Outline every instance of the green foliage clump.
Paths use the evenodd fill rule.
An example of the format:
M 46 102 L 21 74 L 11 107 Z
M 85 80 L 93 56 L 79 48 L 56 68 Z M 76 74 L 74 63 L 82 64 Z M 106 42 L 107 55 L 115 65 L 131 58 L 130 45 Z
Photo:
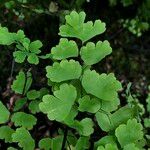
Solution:
M 128 29 L 130 32 L 138 37 L 140 37 L 141 36 L 143 32 L 147 31 L 149 28 L 149 23 L 148 22 L 144 22 L 143 20 L 143 22 L 138 19 L 139 18 L 135 18 L 130 20 L 128 19 L 124 20 L 120 20 L 123 22 L 123 27 Z
M 60 27 L 59 35 L 62 37 L 57 45 L 51 49 L 51 53 L 45 56 L 39 55 L 41 52 L 42 43 L 38 40 L 31 42 L 24 34 L 21 30 L 16 33 L 11 33 L 5 28 L 0 27 L 0 35 L 3 39 L 0 38 L 0 43 L 3 45 L 8 45 L 13 44 L 17 47 L 13 54 L 15 62 L 20 63 L 30 64 L 28 69 L 22 69 L 16 77 L 11 87 L 14 92 L 20 96 L 14 103 L 11 109 L 9 111 L 0 101 L 0 124 L 5 124 L 0 129 L 0 138 L 11 143 L 18 143 L 17 149 L 21 148 L 24 150 L 33 150 L 36 148 L 47 150 L 54 150 L 75 149 L 79 150 L 94 149 L 100 150 L 135 149 L 139 150 L 143 148 L 145 144 L 143 129 L 142 125 L 138 119 L 137 113 L 139 109 L 138 107 L 129 105 L 121 107 L 118 92 L 122 90 L 122 86 L 113 73 L 99 73 L 94 70 L 92 65 L 97 64 L 98 63 L 112 52 L 109 42 L 105 40 L 96 43 L 89 41 L 94 37 L 101 34 L 106 30 L 105 23 L 99 20 L 85 22 L 86 13 L 82 12 L 78 13 L 74 11 L 65 16 L 66 23 Z M 48 81 L 48 85 L 46 85 L 39 90 L 33 88 L 32 83 L 34 80 L 31 67 L 40 63 L 39 59 L 47 59 L 52 61 L 52 64 L 46 64 L 46 76 Z M 43 128 L 36 129 L 41 122 L 37 115 L 41 115 L 44 120 L 44 125 L 49 126 L 54 125 L 57 121 L 58 127 L 54 133 L 55 134 L 50 134 L 51 127 L 47 131 L 47 132 L 36 139 L 34 134 Z M 92 138 L 97 134 L 103 133 L 97 140 Z M 10 38 L 5 38 L 6 33 Z M 15 149 L 11 147 L 8 149 Z

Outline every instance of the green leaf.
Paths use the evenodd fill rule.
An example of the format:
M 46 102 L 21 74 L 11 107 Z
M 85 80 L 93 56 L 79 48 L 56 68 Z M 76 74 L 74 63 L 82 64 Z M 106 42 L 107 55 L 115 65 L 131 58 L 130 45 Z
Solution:
M 44 101 L 39 104 L 40 109 L 42 112 L 47 114 L 49 119 L 52 120 L 62 121 L 67 117 L 70 112 L 75 100 L 77 96 L 76 88 L 71 85 L 66 84 L 62 84 L 61 86 L 60 84 L 60 89 L 54 92 L 54 96 L 52 95 L 46 95 L 44 96 L 42 101 Z
M 101 104 L 101 109 L 107 112 L 111 112 L 117 109 L 120 103 L 120 102 L 119 98 L 117 98 L 112 101 L 107 101 L 99 100 Z
M 39 62 L 39 59 L 37 55 L 33 53 L 30 53 L 28 56 L 27 61 L 31 64 L 35 64 L 36 66 Z
M 50 150 L 52 141 L 50 138 L 44 138 L 40 140 L 39 144 L 39 148 L 43 150 Z
M 14 113 L 11 119 L 12 122 L 14 122 L 14 124 L 17 128 L 19 126 L 20 127 L 21 126 L 28 129 L 28 130 L 32 129 L 35 124 L 36 124 L 37 120 L 33 115 L 22 112 L 18 112 Z
M 74 125 L 71 126 L 76 129 L 79 133 L 81 135 L 85 136 L 89 136 L 94 132 L 93 125 L 94 127 L 93 121 L 89 118 L 84 118 L 86 119 L 82 119 L 79 123 L 79 121 L 75 121 Z
M 147 144 L 147 142 L 144 138 L 141 140 L 137 140 L 139 141 L 135 142 L 136 148 L 137 146 L 140 150 L 144 148 L 143 147 Z
M 29 46 L 29 50 L 33 53 L 38 54 L 42 51 L 39 49 L 43 46 L 42 42 L 38 40 L 31 42 Z
M 108 144 L 106 144 L 105 147 L 101 146 L 98 147 L 97 150 L 118 150 L 117 146 L 110 143 Z
M 116 144 L 116 140 L 114 136 L 108 135 L 109 136 L 105 136 L 101 138 L 101 139 L 94 143 L 94 147 L 97 148 L 99 146 L 105 146 L 105 145 L 110 143 L 114 145 L 118 145 Z
M 41 100 L 43 96 L 49 93 L 49 90 L 46 88 L 44 87 L 40 89 L 40 98 Z
M 10 45 L 15 42 L 15 38 L 16 34 L 14 33 L 10 33 L 7 28 L 3 27 L 0 26 L 0 45 Z
M 30 87 L 32 83 L 32 76 L 30 72 L 26 72 L 28 73 L 26 74 L 22 71 L 21 70 L 17 76 L 16 75 L 16 80 L 14 80 L 12 86 L 11 85 L 12 90 L 19 94 L 25 94 L 28 90 Z
M 127 145 L 122 149 L 125 150 L 140 150 L 139 147 L 138 149 L 134 143 L 132 143 Z
M 71 149 L 73 147 L 74 148 L 76 144 L 78 139 L 77 138 L 75 134 L 71 131 L 68 131 L 67 138 L 67 142 L 68 144 L 66 146 L 68 149 L 70 144 Z
M 47 53 L 49 54 L 38 56 L 38 57 L 42 59 L 52 59 L 52 54 L 51 53 Z
M 16 40 L 18 41 L 22 41 L 25 37 L 24 31 L 22 30 L 18 30 L 16 36 Z
M 31 101 L 29 104 L 29 109 L 31 112 L 31 113 L 35 114 L 39 112 L 40 112 L 39 105 L 41 101 L 35 100 L 37 101 Z
M 82 81 L 82 85 L 87 93 L 90 94 L 91 94 L 103 100 L 104 101 L 113 101 L 118 98 L 118 93 L 116 92 L 122 88 L 122 87 L 120 82 L 116 80 L 116 79 L 112 73 L 107 75 L 103 73 L 104 74 L 99 75 L 99 74 L 95 72 L 97 71 L 86 70 L 83 75 Z
M 24 40 L 23 38 L 21 42 L 20 40 L 21 43 L 24 47 L 27 53 L 28 52 L 29 52 L 30 39 L 28 38 L 24 38 Z
M 10 112 L 8 110 L 3 104 L 0 100 L 0 124 L 6 123 L 9 119 Z
M 103 112 L 97 112 L 96 115 L 96 119 L 98 123 L 98 124 L 102 130 L 108 132 L 108 131 L 116 129 L 119 125 L 125 123 L 130 119 L 134 118 L 136 116 L 136 112 L 134 108 L 130 108 L 125 106 L 126 107 L 122 107 L 118 110 L 112 114 L 105 112 L 101 111 Z
M 51 147 L 51 150 L 61 150 L 63 140 L 63 136 L 58 136 L 52 139 Z
M 53 59 L 60 60 L 72 57 L 77 57 L 78 55 L 78 47 L 76 43 L 77 42 L 71 41 L 73 40 L 67 41 L 69 40 L 65 38 L 61 38 L 59 44 L 60 45 L 56 45 L 58 46 L 52 48 L 51 52 L 52 56 Z
M 19 100 L 15 101 L 14 111 L 17 111 L 21 109 L 27 102 L 27 98 L 20 98 L 22 99 L 17 99 Z
M 32 90 L 31 90 L 27 92 L 27 98 L 30 100 L 34 100 L 40 97 L 40 91 Z
M 81 98 L 83 93 L 83 91 L 81 90 L 83 90 L 80 79 L 74 79 L 76 80 L 71 80 L 70 83 L 71 84 L 76 88 L 77 92 L 77 99 Z
M 98 63 L 100 61 L 112 52 L 112 47 L 111 49 L 110 45 L 108 41 L 101 42 L 103 41 L 99 41 L 95 44 L 92 42 L 88 42 L 85 47 L 84 45 L 81 49 L 80 54 L 82 59 L 85 63 L 87 65 L 92 65 Z
M 64 37 L 75 37 L 81 40 L 83 41 L 81 42 L 84 42 L 94 37 L 95 36 L 100 34 L 104 32 L 105 30 L 105 23 L 103 23 L 99 20 L 97 20 L 93 23 L 92 21 L 88 21 L 87 23 L 84 23 L 86 14 L 83 12 L 78 13 L 75 11 L 73 11 L 69 14 L 71 15 L 66 15 L 65 20 L 66 18 L 66 24 L 61 26 L 60 29 L 59 35 L 63 36 Z
M 67 116 L 63 122 L 68 125 L 72 125 L 74 122 L 74 118 L 77 116 L 78 112 L 76 107 L 75 106 L 73 107 L 72 108 L 70 112 Z
M 46 69 L 47 73 L 46 76 L 53 82 L 60 82 L 68 80 L 77 79 L 80 77 L 82 71 L 81 64 L 80 66 L 79 62 L 73 60 L 67 61 L 68 60 L 63 60 L 59 63 L 55 62 L 53 65 L 54 66 L 47 66 Z
M 16 45 L 16 49 L 17 47 L 18 51 L 26 53 L 24 54 L 27 55 L 29 53 L 21 43 L 17 43 Z M 13 55 L 15 53 L 14 51 Z
M 79 111 L 84 112 L 84 111 L 92 113 L 96 113 L 100 108 L 100 101 L 96 98 L 94 98 L 90 99 L 90 96 L 87 95 L 83 97 L 78 100 L 79 104 L 79 109 L 78 107 Z
M 90 145 L 89 141 L 89 137 L 80 137 L 77 142 L 76 147 L 75 145 L 75 150 L 82 150 L 89 149 L 89 145 Z
M 115 112 L 111 115 L 111 121 L 113 125 L 112 128 L 113 129 L 117 128 L 120 124 L 126 123 L 129 119 L 132 119 L 136 117 L 137 113 L 137 112 L 136 108 L 132 107 L 134 108 L 127 107 L 129 106 L 125 106 L 123 107 L 122 107 Z
M 39 148 L 43 150 L 60 150 L 62 146 L 63 138 L 63 136 L 58 136 L 56 137 L 51 139 L 49 138 L 45 138 L 41 140 L 40 140 L 39 144 Z
M 139 140 L 143 139 L 143 130 L 142 132 L 143 128 L 142 125 L 139 123 L 138 123 L 136 119 L 129 119 L 127 123 L 128 124 L 122 124 L 115 130 L 115 134 L 122 148 L 127 145 L 133 143 L 137 142 Z
M 43 44 L 39 41 L 38 40 L 30 43 L 30 40 L 28 38 L 24 38 L 24 34 L 22 36 L 22 32 L 21 35 L 18 36 L 21 36 L 16 38 L 22 38 L 24 39 L 20 39 L 21 41 L 19 42 L 22 42 L 16 45 L 16 46 L 19 50 L 14 52 L 13 55 L 15 59 L 16 62 L 21 63 L 25 61 L 25 60 L 27 56 L 27 60 L 30 64 L 34 64 L 37 65 L 39 63 L 39 59 L 37 55 L 38 54 L 41 52 L 39 49 L 42 45 Z
M 35 146 L 35 144 L 34 140 L 31 136 L 29 132 L 29 131 L 24 128 L 18 128 L 15 133 L 12 134 L 12 136 L 13 142 L 17 142 L 19 146 L 20 147 L 24 149 L 22 150 L 34 150 Z
M 12 137 L 11 137 L 14 132 L 15 131 L 8 126 L 1 126 L 0 129 L 0 139 L 5 140 L 5 143 L 9 143 L 7 142 L 11 143 L 12 141 Z
M 22 51 L 16 51 L 14 52 L 13 53 L 13 57 L 15 58 L 15 62 L 19 63 L 23 63 L 25 61 L 26 57 L 26 53 Z
M 76 146 L 77 140 L 78 140 L 76 136 L 72 131 L 68 131 L 67 137 L 67 141 L 68 145 L 67 143 L 67 148 L 69 148 L 69 144 L 71 148 L 72 146 L 74 148 Z
M 109 114 L 106 114 L 101 112 L 97 112 L 95 116 L 96 116 L 96 121 L 97 119 L 98 124 L 102 130 L 107 132 L 111 130 L 112 126 L 111 128 L 112 124 L 111 126 L 111 120 Z
M 22 94 L 24 88 L 25 80 L 25 73 L 22 71 L 21 70 L 17 76 L 16 75 L 16 79 L 17 80 L 13 81 L 12 87 L 11 85 L 12 90 L 16 92 L 17 93 Z

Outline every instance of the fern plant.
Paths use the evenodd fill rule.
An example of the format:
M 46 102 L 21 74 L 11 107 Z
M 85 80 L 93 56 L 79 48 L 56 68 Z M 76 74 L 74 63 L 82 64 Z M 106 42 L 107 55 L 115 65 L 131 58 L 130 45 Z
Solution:
M 6 143 L 10 143 L 8 149 L 9 150 L 22 148 L 24 150 L 33 150 L 37 148 L 47 150 L 62 150 L 66 149 L 73 150 L 84 150 L 88 149 L 103 150 L 114 150 L 121 149 L 126 150 L 132 149 L 139 150 L 144 149 L 145 142 L 143 128 L 137 117 L 137 107 L 132 107 L 128 105 L 121 107 L 118 91 L 122 89 L 122 85 L 115 77 L 113 73 L 98 73 L 93 69 L 93 65 L 99 62 L 112 52 L 112 48 L 107 40 L 103 41 L 99 41 L 95 43 L 90 41 L 94 37 L 101 34 L 106 30 L 105 23 L 99 20 L 85 22 L 86 13 L 82 12 L 78 13 L 73 11 L 65 17 L 66 21 L 64 25 L 60 26 L 59 33 L 61 37 L 58 45 L 52 48 L 50 53 L 45 56 L 40 55 L 42 44 L 39 40 L 31 42 L 21 30 L 16 33 L 10 33 L 7 28 L 0 27 L 0 45 L 9 45 L 13 44 L 17 45 L 13 54 L 14 58 L 17 63 L 22 63 L 27 62 L 33 65 L 39 64 L 39 59 L 51 59 L 54 64 L 46 66 L 46 77 L 49 88 L 42 87 L 39 91 L 30 87 L 33 81 L 30 69 L 20 70 L 11 87 L 14 92 L 20 96 L 13 105 L 13 110 L 8 109 L 4 102 L 0 102 L 0 139 L 4 140 Z M 39 114 L 43 114 L 49 118 L 47 122 L 55 124 L 57 121 L 60 125 L 55 134 L 51 135 L 48 128 L 47 134 L 43 134 L 39 141 L 33 133 L 34 129 L 35 128 L 39 127 L 40 120 L 38 117 Z M 18 147 L 13 147 L 14 143 L 18 143 Z

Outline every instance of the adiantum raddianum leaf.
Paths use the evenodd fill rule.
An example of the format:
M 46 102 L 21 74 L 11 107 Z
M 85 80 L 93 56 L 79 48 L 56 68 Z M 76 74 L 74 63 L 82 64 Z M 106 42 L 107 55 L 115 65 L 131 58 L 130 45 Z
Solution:
M 13 57 L 14 57 L 16 62 L 19 63 L 23 63 L 24 62 L 26 58 L 29 53 L 28 47 L 29 47 L 30 40 L 28 38 L 24 37 L 23 38 L 23 39 L 18 38 L 20 39 L 20 44 L 19 42 L 16 46 L 17 50 L 13 52 Z
M 39 59 L 38 54 L 42 51 L 39 49 L 43 46 L 42 45 L 41 41 L 38 40 L 31 42 L 30 41 L 28 38 L 25 38 L 19 42 L 23 43 L 21 44 L 23 45 L 19 44 L 16 47 L 19 49 L 13 53 L 13 55 L 15 59 L 15 61 L 19 63 L 23 63 L 27 57 L 27 61 L 31 64 L 35 64 L 36 66 L 39 62 Z
M 120 99 L 118 98 L 115 99 L 111 101 L 107 101 L 101 100 L 99 98 L 99 100 L 101 104 L 101 109 L 107 112 L 111 112 L 117 109 L 120 103 Z
M 71 109 L 69 114 L 67 116 L 63 121 L 63 123 L 64 123 L 69 126 L 70 125 L 74 124 L 74 118 L 77 116 L 78 112 L 77 107 L 74 105 Z
M 94 147 L 97 148 L 100 146 L 104 146 L 110 143 L 114 145 L 117 145 L 116 141 L 116 137 L 112 135 L 107 135 L 103 137 L 96 142 L 94 143 Z
M 20 126 L 18 127 L 23 127 L 28 129 L 28 130 L 32 129 L 35 124 L 36 124 L 37 120 L 33 115 L 22 112 L 18 112 L 14 113 L 11 119 L 12 122 L 14 122 L 14 124 L 16 127 Z
M 25 37 L 24 31 L 22 30 L 18 30 L 16 34 L 16 41 L 22 41 Z
M 21 63 L 25 61 L 25 60 L 27 56 L 27 60 L 30 64 L 34 64 L 37 65 L 39 62 L 38 54 L 42 51 L 39 49 L 43 46 L 42 45 L 41 41 L 37 40 L 30 43 L 30 40 L 28 38 L 24 38 L 23 42 L 22 40 L 22 45 L 24 46 L 17 45 L 18 50 L 13 53 L 16 62 Z
M 40 109 L 42 112 L 47 114 L 49 119 L 51 120 L 62 121 L 67 117 L 70 112 L 75 100 L 77 96 L 77 93 L 75 87 L 71 85 L 66 84 L 62 84 L 61 86 L 60 84 L 60 89 L 56 91 L 54 91 L 54 96 L 52 95 L 46 95 L 44 96 L 42 101 L 39 105 Z
M 104 148 L 104 146 L 100 146 L 96 149 L 99 150 L 118 150 L 117 146 L 110 143 L 108 144 L 106 144 Z
M 41 53 L 40 47 L 41 49 L 42 45 L 41 41 L 37 40 L 35 41 L 34 41 L 29 44 L 29 48 L 30 54 L 28 54 L 28 58 L 27 59 L 29 63 L 37 65 L 39 63 L 39 59 L 37 55 L 40 53 Z
M 40 149 L 46 150 L 50 150 L 52 142 L 52 139 L 48 138 L 44 138 L 40 140 L 39 144 L 38 144 Z
M 15 131 L 8 126 L 1 126 L 0 129 L 0 139 L 5 140 L 6 144 L 7 142 L 11 143 L 12 141 L 12 137 L 11 137 L 14 132 Z
M 6 123 L 9 119 L 10 113 L 8 110 L 0 100 L 0 124 Z
M 1 27 L 0 25 L 0 45 L 10 45 L 15 42 L 16 33 L 10 33 L 6 27 Z
M 19 146 L 20 147 L 24 149 L 22 150 L 34 150 L 35 146 L 35 142 L 33 138 L 31 136 L 29 132 L 29 131 L 22 127 L 23 128 L 20 128 L 16 129 L 15 133 L 12 134 L 12 138 L 13 142 L 17 142 Z
M 137 146 L 133 143 L 127 145 L 122 149 L 125 150 L 141 150 L 137 147 L 135 147 Z
M 32 114 L 35 114 L 40 112 L 39 105 L 39 104 L 42 100 L 42 97 L 47 94 L 49 93 L 48 89 L 44 88 L 41 88 L 39 91 L 35 90 L 31 90 L 27 92 L 27 96 L 28 100 L 32 100 L 31 101 L 28 106 L 28 107 Z
M 35 100 L 37 101 L 32 101 L 30 102 L 28 107 L 32 114 L 36 114 L 36 113 L 40 112 L 39 105 L 39 103 L 42 101 L 40 100 Z
M 16 80 L 14 80 L 12 86 L 11 85 L 12 90 L 19 94 L 26 94 L 26 93 L 30 87 L 32 83 L 32 74 L 29 72 L 26 73 L 26 74 L 22 71 L 21 70 L 17 76 L 16 75 Z
M 89 136 L 94 132 L 93 125 L 94 127 L 93 121 L 89 118 L 85 118 L 80 121 L 77 121 L 77 119 L 71 127 L 75 128 L 79 133 L 81 135 L 85 136 Z
M 39 145 L 40 150 L 60 150 L 62 145 L 63 140 L 63 136 L 59 135 L 61 136 L 57 136 L 54 138 L 45 138 L 41 139 L 38 145 Z
M 78 47 L 76 43 L 77 42 L 71 41 L 73 40 L 67 41 L 69 40 L 65 38 L 61 38 L 59 44 L 60 45 L 56 45 L 58 46 L 52 48 L 51 52 L 52 56 L 52 58 L 56 60 L 60 60 L 72 57 L 77 57 L 78 55 Z
M 90 94 L 91 94 L 104 101 L 113 101 L 118 98 L 118 93 L 116 92 L 122 88 L 122 87 L 120 82 L 116 80 L 116 79 L 113 73 L 106 75 L 108 74 L 104 74 L 104 73 L 99 75 L 99 74 L 95 72 L 97 71 L 86 70 L 83 75 L 82 80 L 82 85 L 87 93 Z
M 34 100 L 40 97 L 40 91 L 35 90 L 31 90 L 27 92 L 27 98 L 30 100 Z
M 88 149 L 90 145 L 89 141 L 89 137 L 81 136 L 78 140 L 75 146 L 75 150 L 79 150 Z
M 128 124 L 122 124 L 115 130 L 115 134 L 122 148 L 127 145 L 130 144 L 135 143 L 135 145 L 138 141 L 143 139 L 143 130 L 142 132 L 143 128 L 142 125 L 139 123 L 138 123 L 136 119 L 129 119 L 127 123 Z
M 133 108 L 132 108 L 125 106 L 126 107 L 122 107 L 113 113 L 112 114 L 110 113 L 102 112 L 98 112 L 95 114 L 97 122 L 98 122 L 98 124 L 102 130 L 107 132 L 111 130 L 115 130 L 120 124 L 126 123 L 129 119 L 133 119 L 136 115 L 136 110 Z
M 82 112 L 84 112 L 87 111 L 85 112 L 95 113 L 99 110 L 101 105 L 100 101 L 96 98 L 91 98 L 90 100 L 90 96 L 86 95 L 85 96 L 79 99 L 78 102 L 79 102 L 79 106 L 78 110 Z
M 98 63 L 100 61 L 112 52 L 112 47 L 111 49 L 110 45 L 108 41 L 101 42 L 103 41 L 99 41 L 95 44 L 92 42 L 88 42 L 85 47 L 84 45 L 81 49 L 80 54 L 82 59 L 85 63 L 87 65 L 92 65 Z
M 51 146 L 51 150 L 60 150 L 62 146 L 63 138 L 63 136 L 62 135 L 58 135 L 60 136 L 56 136 L 55 138 L 52 138 Z
M 23 107 L 27 102 L 27 98 L 20 98 L 22 99 L 17 99 L 19 100 L 15 101 L 15 105 L 13 110 L 16 111 L 17 111 Z
M 83 96 L 85 97 L 79 98 L 78 103 L 79 101 L 79 111 L 84 112 L 95 113 L 100 109 L 106 112 L 111 112 L 117 109 L 119 104 L 120 104 L 120 102 L 119 98 L 117 98 L 112 101 L 104 101 L 100 99 L 95 97 L 93 98 L 91 98 L 87 95 Z
M 85 42 L 90 39 L 97 35 L 98 35 L 104 32 L 105 30 L 105 23 L 103 23 L 99 20 L 97 20 L 93 23 L 92 21 L 87 21 L 89 22 L 84 23 L 86 15 L 84 12 L 76 13 L 78 12 L 72 11 L 68 16 L 67 14 L 65 18 L 66 20 L 66 24 L 61 26 L 60 29 L 59 35 L 63 36 L 64 37 L 75 37 L 79 39 L 83 42 Z
M 48 89 L 44 88 L 41 88 L 39 91 L 35 90 L 31 90 L 28 92 L 27 93 L 27 97 L 30 101 L 31 99 L 31 101 L 28 106 L 28 107 L 32 114 L 36 114 L 36 113 L 40 112 L 39 105 L 39 104 L 42 100 L 42 97 L 47 94 L 48 94 L 49 90 L 48 92 Z
M 56 62 L 52 65 L 54 66 L 48 66 L 46 67 L 47 75 L 46 73 L 47 78 L 48 78 L 53 82 L 60 82 L 74 79 L 78 79 L 80 76 L 82 71 L 81 64 L 80 66 L 79 62 L 72 60 L 68 61 L 66 60 L 62 60 L 60 63 Z

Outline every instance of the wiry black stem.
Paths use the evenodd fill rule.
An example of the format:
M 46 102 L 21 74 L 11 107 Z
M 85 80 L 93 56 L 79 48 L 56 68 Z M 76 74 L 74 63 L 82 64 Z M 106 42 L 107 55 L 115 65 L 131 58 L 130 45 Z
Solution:
M 65 150 L 65 146 L 66 144 L 68 131 L 67 127 L 65 127 L 64 135 L 62 145 L 61 150 Z
M 68 140 L 67 141 L 67 145 L 68 143 L 69 150 L 71 150 L 70 144 Z

